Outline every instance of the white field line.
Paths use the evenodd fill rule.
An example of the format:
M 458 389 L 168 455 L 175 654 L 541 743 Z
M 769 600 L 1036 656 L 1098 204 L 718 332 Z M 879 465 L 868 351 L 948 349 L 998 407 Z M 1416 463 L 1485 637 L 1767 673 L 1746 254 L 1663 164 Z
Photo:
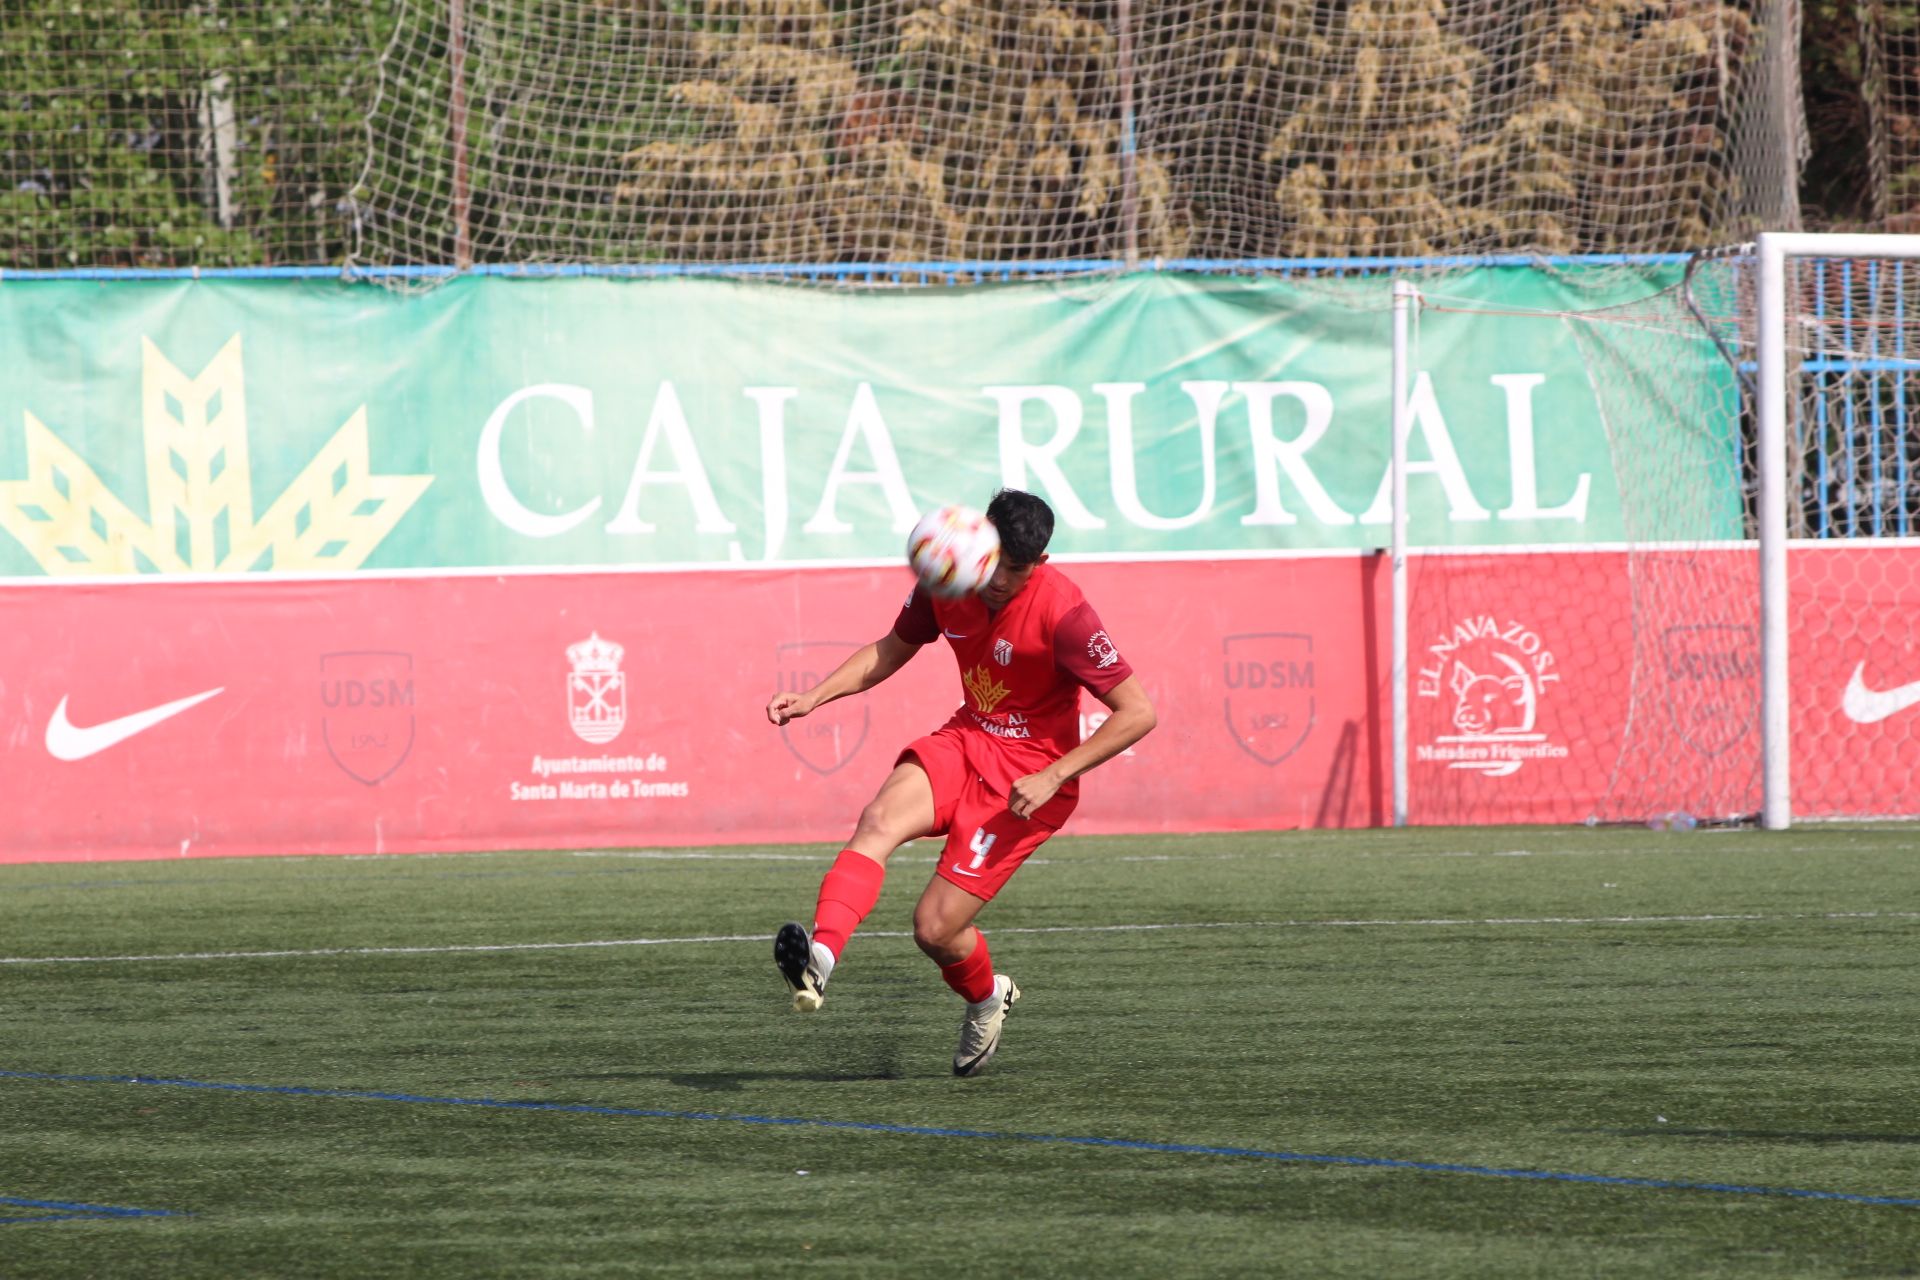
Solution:
M 1292 847 L 1250 851 L 1124 855 L 1090 855 L 1083 859 L 1031 857 L 1026 865 L 1066 864 L 1073 861 L 1138 863 L 1264 860 L 1322 857 L 1346 860 L 1459 858 L 1584 857 L 1657 854 L 1669 858 L 1683 850 L 1645 846 L 1487 850 L 1361 850 L 1314 840 L 1315 831 L 1299 831 L 1282 836 Z M 203 863 L 227 862 L 239 864 L 294 863 L 321 865 L 349 862 L 410 862 L 507 859 L 553 855 L 573 858 L 708 862 L 782 862 L 831 864 L 838 850 L 824 847 L 821 853 L 780 852 L 740 846 L 716 848 L 661 848 L 548 851 L 515 849 L 395 853 L 326 854 L 285 854 L 266 859 L 208 857 Z M 1680 845 L 1743 833 L 1735 828 L 1708 828 L 1675 838 Z M 1816 853 L 1830 850 L 1830 843 L 1810 846 L 1782 845 L 1773 851 L 1782 853 Z M 889 862 L 935 862 L 938 858 L 905 852 L 894 855 Z M 937 847 L 936 837 L 904 844 L 903 851 Z M 1069 849 L 1076 840 L 1100 837 L 1070 837 L 1061 842 Z
M 1436 859 L 1618 856 L 1654 853 L 1670 858 L 1671 851 L 1639 847 L 1560 848 L 1489 850 L 1354 850 L 1313 843 L 1309 832 L 1292 848 L 1231 852 L 1096 855 L 1078 859 L 1049 858 L 1043 855 L 1028 858 L 1023 866 L 1066 865 L 1070 863 L 1192 863 L 1197 862 L 1296 859 L 1324 857 L 1346 860 L 1381 859 Z M 837 853 L 805 854 L 741 851 L 643 849 L 639 850 L 571 850 L 569 856 L 580 858 L 679 861 L 832 863 Z M 938 842 L 931 837 L 923 842 L 910 842 L 889 858 L 889 864 L 934 864 L 940 857 L 907 852 L 922 844 L 931 848 Z M 380 855 L 400 861 L 417 855 Z M 1697 834 L 1709 838 L 1720 833 L 1717 829 Z
M 836 854 L 805 854 L 743 851 L 737 852 L 702 850 L 584 850 L 570 852 L 572 857 L 673 861 L 704 861 L 799 862 L 814 863 L 831 862 Z M 411 855 L 391 855 L 397 858 L 404 858 Z
M 1650 852 L 1645 848 L 1456 850 L 1359 851 L 1304 844 L 1298 848 L 1243 852 L 1104 855 L 1068 860 L 1038 856 L 1027 859 L 1024 866 L 1043 866 L 1075 861 L 1087 863 L 1178 863 L 1335 857 L 1343 859 L 1392 859 L 1570 857 L 1609 856 Z M 570 852 L 571 857 L 667 861 L 832 863 L 835 853 L 809 854 L 665 850 L 594 850 Z M 889 864 L 934 864 L 940 857 L 903 852 L 890 856 Z M 415 855 L 380 855 L 401 861 Z
M 1813 913 L 1742 913 L 1634 916 L 1299 920 L 1014 927 L 997 927 L 996 935 L 1091 934 L 1230 929 L 1261 930 L 1343 928 L 1437 928 L 1460 927 L 1637 925 L 1811 921 L 1920 920 L 1920 911 L 1861 911 Z M 34 957 L 0 957 L 0 965 L 28 965 L 238 960 L 546 951 L 628 947 L 770 942 L 771 934 L 701 935 L 560 942 L 332 948 L 124 955 Z M 862 930 L 863 938 L 909 938 L 909 931 Z

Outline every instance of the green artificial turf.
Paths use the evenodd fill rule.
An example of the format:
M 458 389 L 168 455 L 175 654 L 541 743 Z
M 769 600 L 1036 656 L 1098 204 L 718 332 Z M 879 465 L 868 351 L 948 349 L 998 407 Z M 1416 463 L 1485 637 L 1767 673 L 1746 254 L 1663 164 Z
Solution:
M 960 1005 L 905 933 L 934 848 L 907 848 L 814 1017 L 789 1013 L 767 940 L 784 919 L 807 920 L 830 848 L 234 860 L 0 867 L 0 1072 L 0 1222 L 2 1277 L 964 1275 L 1849 1276 L 1920 1274 L 1920 1206 L 1786 1196 L 1784 1189 L 1920 1201 L 1920 885 L 1912 828 L 1806 828 L 1785 833 L 1492 829 L 1055 840 L 982 916 L 998 965 L 1024 988 L 998 1058 L 974 1081 L 949 1075 Z M 1527 1178 L 1525 1170 L 1632 1182 Z M 169 1215 L 107 1216 L 88 1205 Z

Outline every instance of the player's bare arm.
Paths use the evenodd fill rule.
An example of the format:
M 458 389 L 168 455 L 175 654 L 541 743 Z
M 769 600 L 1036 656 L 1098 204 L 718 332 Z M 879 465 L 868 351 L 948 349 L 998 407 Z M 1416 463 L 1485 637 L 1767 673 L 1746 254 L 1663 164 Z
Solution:
M 802 717 L 828 702 L 873 688 L 897 672 L 918 652 L 919 648 L 890 631 L 879 639 L 856 650 L 836 669 L 812 688 L 803 692 L 779 692 L 767 703 L 767 715 L 772 724 L 781 725 Z
M 1151 700 L 1137 676 L 1129 676 L 1103 694 L 1098 695 L 1111 714 L 1087 739 L 1044 770 L 1016 779 L 1009 794 L 1009 808 L 1016 816 L 1026 818 L 1051 799 L 1062 785 L 1118 755 L 1145 737 L 1157 725 L 1157 715 Z

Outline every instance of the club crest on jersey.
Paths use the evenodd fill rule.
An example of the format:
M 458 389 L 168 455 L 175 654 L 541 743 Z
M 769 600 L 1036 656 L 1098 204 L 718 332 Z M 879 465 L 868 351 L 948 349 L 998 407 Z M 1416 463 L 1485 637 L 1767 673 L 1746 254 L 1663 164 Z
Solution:
M 569 646 L 566 652 L 572 668 L 567 680 L 569 723 L 578 737 L 592 744 L 604 744 L 619 735 L 626 720 L 626 687 L 624 673 L 619 669 L 625 648 L 615 642 L 601 638 L 595 632 L 586 640 Z
M 974 667 L 963 676 L 963 687 L 975 710 L 983 714 L 990 714 L 998 704 L 1004 700 L 1010 691 L 1008 686 L 997 681 L 983 663 Z
M 1087 644 L 1088 655 L 1094 662 L 1097 669 L 1104 669 L 1115 665 L 1120 659 L 1120 654 L 1106 631 L 1101 630 L 1093 633 L 1089 638 Z
M 1004 667 L 1010 665 L 1013 655 L 1013 649 L 1010 641 L 1003 638 L 995 641 L 993 648 L 993 657 L 996 663 Z

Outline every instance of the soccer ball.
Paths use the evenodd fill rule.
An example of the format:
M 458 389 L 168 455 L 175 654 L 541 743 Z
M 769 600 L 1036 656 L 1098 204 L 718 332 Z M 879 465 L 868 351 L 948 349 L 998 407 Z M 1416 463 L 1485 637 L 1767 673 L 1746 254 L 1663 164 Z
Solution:
M 970 594 L 986 584 L 996 569 L 1000 555 L 999 533 L 980 511 L 958 504 L 947 504 L 925 514 L 913 528 L 907 543 L 908 562 L 920 583 L 933 595 L 952 599 Z

